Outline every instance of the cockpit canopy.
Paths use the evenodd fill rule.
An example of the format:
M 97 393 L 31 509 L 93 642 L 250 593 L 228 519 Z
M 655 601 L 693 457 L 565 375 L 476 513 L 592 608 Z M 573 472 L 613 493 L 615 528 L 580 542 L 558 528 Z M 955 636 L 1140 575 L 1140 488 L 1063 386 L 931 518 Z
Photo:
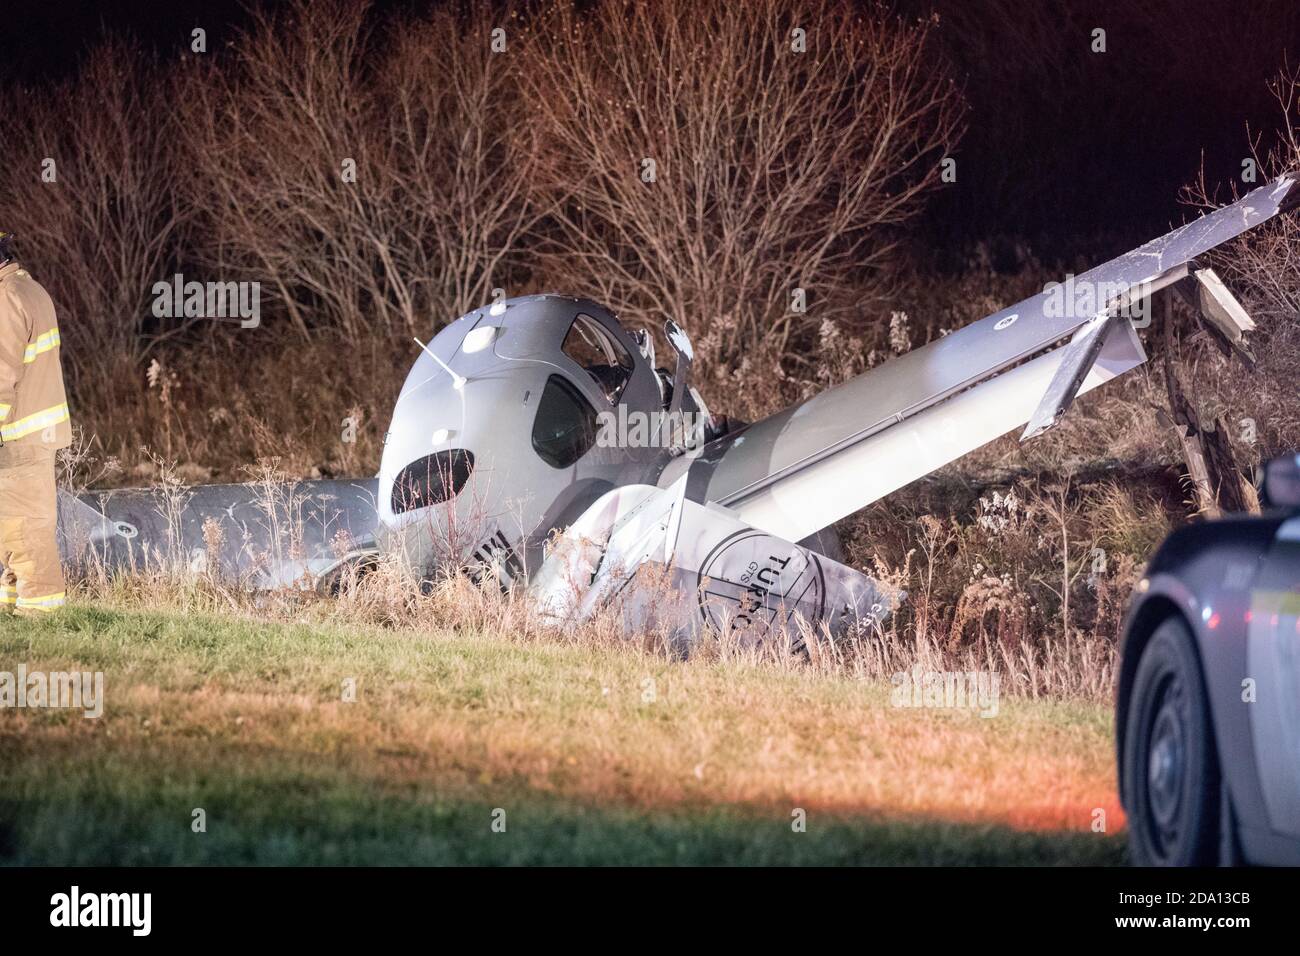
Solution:
M 612 406 L 618 404 L 623 391 L 632 376 L 634 369 L 633 358 L 625 347 L 591 316 L 580 312 L 574 318 L 561 346 L 561 351 L 582 368 L 600 388 Z

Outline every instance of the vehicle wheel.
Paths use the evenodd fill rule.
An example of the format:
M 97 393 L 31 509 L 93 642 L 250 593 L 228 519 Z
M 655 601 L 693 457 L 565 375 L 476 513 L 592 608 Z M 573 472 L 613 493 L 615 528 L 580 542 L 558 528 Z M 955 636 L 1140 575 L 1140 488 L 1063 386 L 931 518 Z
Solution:
M 1132 687 L 1124 746 L 1124 775 L 1129 796 L 1128 823 L 1131 862 L 1141 866 L 1184 866 L 1213 865 L 1217 859 L 1220 787 L 1219 770 L 1206 691 L 1192 636 L 1181 619 L 1171 618 L 1160 624 L 1142 653 Z

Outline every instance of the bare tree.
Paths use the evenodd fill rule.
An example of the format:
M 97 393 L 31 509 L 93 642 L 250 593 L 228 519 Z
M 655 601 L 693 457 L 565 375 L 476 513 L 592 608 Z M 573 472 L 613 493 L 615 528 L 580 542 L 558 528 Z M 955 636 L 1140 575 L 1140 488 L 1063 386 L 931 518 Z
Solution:
M 0 115 L 0 142 L 5 142 L 6 160 L 0 166 L 0 189 L 8 222 L 21 238 L 21 255 L 56 300 L 62 335 L 74 360 L 68 368 L 82 398 L 110 394 L 116 381 L 132 377 L 128 366 L 141 360 L 153 336 L 167 333 L 172 324 L 158 324 L 149 307 L 154 283 L 168 277 L 189 244 L 193 218 L 180 187 L 183 171 L 174 149 L 178 133 L 168 75 L 129 45 L 111 40 L 93 50 L 75 78 L 53 89 L 17 95 Z
M 497 286 L 513 295 L 525 280 L 523 255 L 542 210 L 534 197 L 539 148 L 535 126 L 520 114 L 516 85 L 521 56 L 515 51 L 492 52 L 493 32 L 498 21 L 483 12 L 463 16 L 443 8 L 417 24 L 402 27 L 376 85 L 384 95 L 375 103 L 384 153 L 376 168 L 391 215 L 392 240 L 408 273 L 419 278 L 424 301 L 439 317 L 452 318 L 488 300 Z
M 1283 319 L 1289 326 L 1300 313 L 1300 224 L 1294 215 L 1278 217 L 1227 244 L 1213 255 L 1215 267 L 1236 288 L 1241 289 L 1252 302 L 1254 315 L 1263 320 L 1266 332 L 1278 331 Z M 1238 199 L 1242 188 L 1249 189 L 1286 172 L 1300 170 L 1300 67 L 1288 67 L 1268 84 L 1281 112 L 1276 130 L 1267 141 L 1256 131 L 1251 136 L 1249 160 L 1255 171 L 1254 180 L 1240 187 L 1234 182 L 1228 202 Z M 1208 185 L 1204 168 L 1199 177 L 1184 193 L 1184 201 L 1203 210 L 1216 208 L 1223 203 L 1222 196 Z
M 928 23 L 905 24 L 878 10 L 863 16 L 844 3 L 799 4 L 791 0 L 699 5 L 679 0 L 651 4 L 602 3 L 585 13 L 564 4 L 552 10 L 531 36 L 522 112 L 545 136 L 539 191 L 554 208 L 551 230 L 540 237 L 539 272 L 553 282 L 600 297 L 618 309 L 649 318 L 671 317 L 695 332 L 719 327 L 715 358 L 733 362 L 767 336 L 783 347 L 832 316 L 857 314 L 886 290 L 899 225 L 918 210 L 921 197 L 939 181 L 940 161 L 958 131 L 959 95 L 939 63 L 927 55 Z M 799 312 L 795 289 L 804 289 L 808 310 Z
M 301 336 L 330 327 L 359 342 L 380 332 L 428 333 L 437 326 L 487 299 L 494 284 L 509 285 L 515 241 L 531 222 L 527 192 L 531 153 L 508 119 L 510 72 L 491 61 L 488 20 L 441 9 L 423 21 L 377 31 L 366 4 L 294 1 L 282 18 L 259 12 L 250 31 L 239 39 L 236 69 L 215 65 L 192 84 L 190 149 L 219 240 L 212 249 L 211 269 L 262 280 Z

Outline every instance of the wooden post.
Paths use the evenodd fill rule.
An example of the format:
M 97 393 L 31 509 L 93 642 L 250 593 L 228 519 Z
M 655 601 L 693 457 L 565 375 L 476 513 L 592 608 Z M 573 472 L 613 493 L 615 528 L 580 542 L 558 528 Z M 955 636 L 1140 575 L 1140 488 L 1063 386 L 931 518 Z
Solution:
M 1179 439 L 1188 473 L 1195 489 L 1198 512 L 1212 518 L 1227 512 L 1259 513 L 1260 507 L 1255 488 L 1242 477 L 1222 420 L 1216 418 L 1208 428 L 1204 427 L 1194 406 L 1188 398 L 1178 375 L 1175 362 L 1174 309 L 1172 296 L 1162 295 L 1163 342 L 1162 357 L 1169 406 L 1168 413 L 1158 409 L 1158 416 L 1164 424 L 1173 428 Z

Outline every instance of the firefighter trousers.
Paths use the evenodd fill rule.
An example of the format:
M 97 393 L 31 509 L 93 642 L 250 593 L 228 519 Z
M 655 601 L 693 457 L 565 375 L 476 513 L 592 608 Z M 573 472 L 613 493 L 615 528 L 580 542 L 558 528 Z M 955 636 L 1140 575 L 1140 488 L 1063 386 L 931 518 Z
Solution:
M 0 582 L 0 611 L 16 611 L 20 614 L 35 615 L 53 611 L 65 604 L 65 586 L 57 542 L 57 507 L 54 454 L 46 453 L 16 463 L 0 466 Z

